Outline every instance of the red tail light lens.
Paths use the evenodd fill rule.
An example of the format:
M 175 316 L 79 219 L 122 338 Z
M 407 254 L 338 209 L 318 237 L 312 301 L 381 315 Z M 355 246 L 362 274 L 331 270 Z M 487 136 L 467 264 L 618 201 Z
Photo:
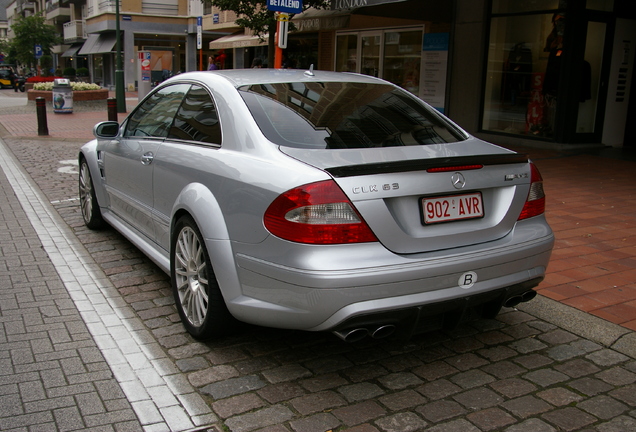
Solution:
M 274 235 L 283 239 L 295 242 L 311 244 L 333 244 L 375 242 L 377 239 L 366 223 L 354 208 L 350 201 L 334 181 L 330 180 L 301 186 L 288 191 L 276 198 L 268 208 L 264 217 L 265 227 Z
M 518 219 L 521 220 L 540 215 L 544 213 L 545 209 L 545 196 L 543 186 L 543 180 L 541 175 L 535 165 L 532 163 L 530 164 L 531 170 L 531 184 L 529 193 L 526 202 Z

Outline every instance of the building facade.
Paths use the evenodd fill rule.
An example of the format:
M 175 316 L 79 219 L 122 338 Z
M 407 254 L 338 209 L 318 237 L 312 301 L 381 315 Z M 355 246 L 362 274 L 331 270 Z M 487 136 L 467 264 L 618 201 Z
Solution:
M 289 36 L 283 67 L 323 69 L 368 74 L 386 79 L 418 95 L 475 135 L 500 144 L 528 144 L 546 146 L 601 144 L 619 147 L 636 145 L 633 131 L 627 126 L 634 121 L 634 55 L 636 51 L 636 15 L 631 0 L 332 0 L 330 10 L 308 10 L 292 18 L 296 29 Z M 268 50 L 267 35 L 259 37 L 235 25 L 235 14 L 202 5 L 200 0 L 121 0 L 119 14 L 120 42 L 126 88 L 137 89 L 141 79 L 139 55 L 149 60 L 153 83 L 177 72 L 207 69 L 210 62 L 221 68 L 245 68 L 257 58 L 267 66 Z M 41 11 L 64 35 L 64 44 L 53 48 L 56 68 L 88 66 L 91 80 L 111 89 L 114 85 L 117 21 L 114 2 L 94 0 L 16 0 L 6 7 L 9 28 L 13 17 Z
M 633 133 L 627 126 L 634 117 L 634 93 L 630 91 L 634 76 L 634 54 L 636 50 L 636 15 L 628 0 L 536 0 L 529 2 L 514 0 L 458 0 L 443 2 L 432 0 L 332 0 L 330 10 L 309 10 L 292 18 L 297 30 L 290 34 L 285 54 L 292 67 L 307 68 L 312 64 L 319 69 L 361 73 L 381 77 L 408 89 L 448 115 L 472 133 L 488 140 L 503 144 L 525 144 L 545 146 L 600 144 L 618 147 L 636 145 Z M 222 49 L 234 59 L 233 67 L 248 67 L 252 58 L 267 55 L 267 41 L 240 31 L 210 42 L 210 51 Z M 215 24 L 208 28 L 223 31 L 235 31 L 229 22 L 224 22 L 219 11 L 211 10 Z
M 63 37 L 63 43 L 52 47 L 53 71 L 59 71 L 69 67 L 77 68 L 86 67 L 90 72 L 89 80 L 111 89 L 115 84 L 117 17 L 119 17 L 120 50 L 122 57 L 125 84 L 128 89 L 135 89 L 140 78 L 139 53 L 149 53 L 152 82 L 156 82 L 178 72 L 198 69 L 201 63 L 197 51 L 197 35 L 201 34 L 200 45 L 206 44 L 214 38 L 224 35 L 205 31 L 197 32 L 197 18 L 210 13 L 199 0 L 120 0 L 118 12 L 114 1 L 86 0 L 15 0 L 7 6 L 8 28 L 18 17 L 40 13 L 44 14 L 48 24 L 56 26 Z M 8 36 L 12 37 L 10 30 Z

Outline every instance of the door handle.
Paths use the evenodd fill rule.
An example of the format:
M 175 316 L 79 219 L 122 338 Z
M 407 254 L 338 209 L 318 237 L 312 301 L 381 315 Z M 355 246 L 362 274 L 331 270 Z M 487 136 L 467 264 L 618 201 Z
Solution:
M 154 154 L 152 152 L 148 152 L 144 154 L 143 154 L 141 158 L 141 164 L 143 165 L 147 165 L 151 164 L 154 158 Z

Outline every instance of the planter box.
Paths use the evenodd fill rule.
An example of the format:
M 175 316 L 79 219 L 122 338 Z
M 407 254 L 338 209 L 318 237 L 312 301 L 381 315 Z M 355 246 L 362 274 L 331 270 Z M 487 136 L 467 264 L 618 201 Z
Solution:
M 93 90 L 73 91 L 73 112 L 88 111 L 106 111 L 108 107 L 107 102 L 109 95 L 108 89 L 102 89 L 98 90 Z M 51 111 L 55 112 L 52 100 L 53 91 L 27 90 L 27 107 L 31 107 L 35 112 L 36 106 L 36 98 L 41 97 L 45 100 L 46 111 Z
M 108 99 L 109 93 L 107 89 L 102 89 L 98 90 L 93 90 L 73 91 L 73 101 L 76 102 L 102 100 Z M 35 101 L 37 97 L 42 97 L 48 102 L 52 102 L 52 91 L 48 91 L 34 90 L 31 89 L 27 91 L 27 95 L 28 101 Z

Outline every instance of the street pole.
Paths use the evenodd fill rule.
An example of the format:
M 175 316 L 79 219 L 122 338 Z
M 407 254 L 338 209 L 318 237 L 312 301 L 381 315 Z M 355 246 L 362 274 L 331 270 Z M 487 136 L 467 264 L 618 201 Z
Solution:
M 115 82 L 115 92 L 117 103 L 117 113 L 126 113 L 126 105 L 124 83 L 124 75 L 121 52 L 120 27 L 120 12 L 119 4 L 120 0 L 115 0 L 116 30 L 116 59 Z
M 276 25 L 276 43 L 275 47 L 274 68 L 277 69 L 281 69 L 282 67 L 282 63 L 283 51 L 281 47 L 279 45 L 278 40 L 280 36 L 281 21 L 277 18 Z

